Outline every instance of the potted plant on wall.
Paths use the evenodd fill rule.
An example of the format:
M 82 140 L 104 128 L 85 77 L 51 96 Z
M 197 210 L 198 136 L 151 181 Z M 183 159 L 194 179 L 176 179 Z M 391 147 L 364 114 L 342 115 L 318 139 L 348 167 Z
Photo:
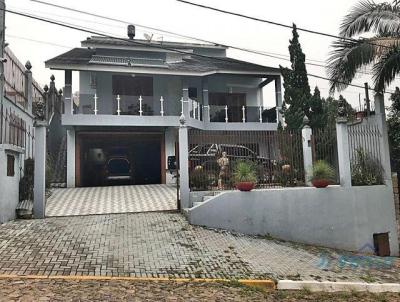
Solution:
M 312 169 L 312 173 L 311 182 L 315 188 L 324 188 L 333 183 L 335 178 L 335 173 L 334 169 L 325 161 L 322 160 L 315 162 Z
M 234 168 L 233 175 L 233 179 L 235 183 L 235 185 L 238 190 L 247 192 L 252 190 L 255 186 L 257 179 L 256 168 L 254 163 L 250 161 L 238 161 L 235 166 Z

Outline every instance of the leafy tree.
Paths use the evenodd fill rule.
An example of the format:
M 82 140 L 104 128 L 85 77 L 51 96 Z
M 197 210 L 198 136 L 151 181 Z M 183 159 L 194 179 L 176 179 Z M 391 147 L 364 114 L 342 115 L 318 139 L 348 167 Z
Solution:
M 392 168 L 396 171 L 400 171 L 400 90 L 397 86 L 395 92 L 391 96 L 392 105 L 389 110 L 388 119 L 387 121 L 388 125 L 388 131 L 390 146 L 390 151 L 392 164 Z
M 282 113 L 285 119 L 288 129 L 300 129 L 303 124 L 303 119 L 305 115 L 311 120 L 310 116 L 309 103 L 311 96 L 310 88 L 308 80 L 305 62 L 305 55 L 302 50 L 297 31 L 296 25 L 293 23 L 293 37 L 290 41 L 289 49 L 291 65 L 291 69 L 280 66 L 281 71 L 284 81 L 283 85 L 285 90 L 284 96 L 284 100 L 282 108 Z
M 315 87 L 313 96 L 310 99 L 309 105 L 310 107 L 310 124 L 311 128 L 323 128 L 326 124 L 327 113 L 324 107 L 323 103 L 323 99 L 321 98 L 320 91 L 317 86 Z
M 344 101 L 345 107 L 346 116 L 348 117 L 349 121 L 353 120 L 354 116 L 354 110 L 352 107 L 342 95 L 340 95 L 338 100 L 332 97 L 328 97 L 327 99 L 323 100 L 323 104 L 325 116 L 325 124 L 327 127 L 334 128 L 335 126 L 336 120 L 338 116 L 338 109 L 339 101 Z
M 330 79 L 331 91 L 342 90 L 346 88 L 353 80 L 358 70 L 372 64 L 373 78 L 376 91 L 381 92 L 391 83 L 400 72 L 400 5 L 398 0 L 391 3 L 386 2 L 377 4 L 373 1 L 369 1 L 362 0 L 352 8 L 350 12 L 344 18 L 340 28 L 340 36 L 347 39 L 339 39 L 333 43 L 333 51 L 331 56 L 328 60 L 328 75 Z M 368 38 L 357 38 L 363 34 L 368 34 Z

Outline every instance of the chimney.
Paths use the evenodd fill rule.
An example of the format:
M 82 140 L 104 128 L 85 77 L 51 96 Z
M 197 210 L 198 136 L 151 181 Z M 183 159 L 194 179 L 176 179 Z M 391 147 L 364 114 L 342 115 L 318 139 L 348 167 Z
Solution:
M 135 35 L 135 26 L 133 25 L 128 25 L 127 32 L 129 39 L 134 39 Z

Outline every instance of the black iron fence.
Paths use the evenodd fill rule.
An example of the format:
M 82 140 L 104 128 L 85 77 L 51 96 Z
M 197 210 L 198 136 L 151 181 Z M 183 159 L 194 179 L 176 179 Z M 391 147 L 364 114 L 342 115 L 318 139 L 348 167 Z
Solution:
M 25 149 L 25 154 L 29 157 L 33 157 L 34 153 L 34 128 L 27 125 L 26 121 L 10 109 L 6 108 L 0 108 L 0 144 L 7 144 L 19 147 Z
M 235 185 L 235 180 L 233 176 L 238 161 L 250 162 L 257 177 L 257 188 L 267 188 L 293 186 L 301 186 L 305 184 L 305 179 L 301 130 L 297 131 L 213 131 L 189 130 L 189 164 L 190 186 L 191 190 L 196 191 L 223 189 L 233 189 Z M 227 159 L 220 160 L 223 156 Z
M 335 184 L 339 184 L 339 167 L 338 162 L 337 139 L 336 128 L 318 128 L 312 130 L 311 143 L 313 163 L 322 160 L 328 163 L 335 171 L 335 177 L 336 179 Z
M 350 162 L 352 177 L 352 181 L 353 185 L 375 185 L 383 183 L 383 171 L 381 159 L 381 133 L 379 127 L 373 124 L 355 124 L 348 127 L 349 150 L 350 156 Z

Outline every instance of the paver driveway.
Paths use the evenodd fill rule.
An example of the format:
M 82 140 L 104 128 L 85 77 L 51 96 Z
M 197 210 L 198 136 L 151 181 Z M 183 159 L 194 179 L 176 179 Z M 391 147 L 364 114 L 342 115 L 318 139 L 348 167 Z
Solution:
M 386 281 L 398 281 L 399 275 L 398 261 L 390 268 L 378 270 L 356 269 L 346 266 L 340 270 L 337 260 L 341 254 L 331 250 L 316 248 L 264 238 L 240 235 L 222 231 L 211 230 L 189 225 L 180 213 L 157 213 L 122 214 L 49 218 L 43 220 L 15 221 L 0 226 L 0 274 L 79 275 L 131 276 L 140 277 L 187 277 L 228 278 L 232 279 L 243 278 L 274 278 L 344 280 L 359 280 L 366 276 L 371 280 Z M 321 252 L 324 256 L 326 267 L 319 268 Z
M 46 204 L 46 216 L 71 216 L 82 215 L 105 214 L 122 213 L 143 212 L 156 211 L 177 210 L 176 186 L 170 185 L 164 185 L 141 185 L 121 186 L 70 188 L 54 189 Z

